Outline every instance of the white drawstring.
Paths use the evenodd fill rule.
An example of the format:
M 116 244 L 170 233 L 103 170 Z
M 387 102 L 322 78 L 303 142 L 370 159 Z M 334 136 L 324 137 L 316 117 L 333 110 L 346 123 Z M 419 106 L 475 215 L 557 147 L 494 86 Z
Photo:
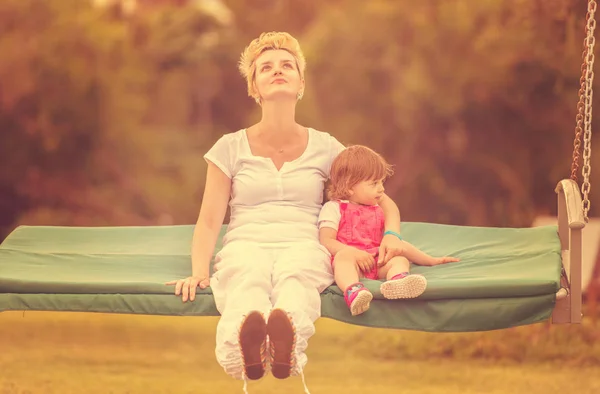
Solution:
M 244 370 L 242 373 L 242 378 L 244 382 L 243 389 L 244 393 L 247 394 L 248 394 L 247 387 L 247 380 L 246 375 Z
M 294 369 L 297 376 L 299 374 L 302 380 L 303 385 L 305 394 L 310 394 L 309 390 L 306 383 L 305 376 L 303 372 L 303 368 L 297 363 L 298 357 L 297 353 L 294 356 Z
M 300 368 L 299 374 L 300 373 L 303 384 L 304 385 L 304 389 L 306 394 L 310 394 L 310 393 L 306 384 L 305 377 L 302 369 Z

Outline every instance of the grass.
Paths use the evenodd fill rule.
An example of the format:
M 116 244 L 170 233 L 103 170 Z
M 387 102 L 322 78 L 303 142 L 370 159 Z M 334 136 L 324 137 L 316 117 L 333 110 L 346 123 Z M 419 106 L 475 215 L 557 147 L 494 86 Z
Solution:
M 493 332 L 442 334 L 364 328 L 324 319 L 317 321 L 317 333 L 309 343 L 309 363 L 305 372 L 307 383 L 312 394 L 327 393 L 365 394 L 376 393 L 447 394 L 496 393 L 526 394 L 571 393 L 584 394 L 600 392 L 600 324 L 586 321 L 582 325 L 564 326 L 536 325 Z M 242 393 L 242 383 L 229 378 L 216 363 L 214 355 L 216 318 L 174 317 L 32 312 L 5 312 L 0 314 L 0 393 L 238 393 Z M 269 377 L 257 382 L 249 382 L 249 393 L 303 393 L 302 381 L 298 378 L 281 381 Z

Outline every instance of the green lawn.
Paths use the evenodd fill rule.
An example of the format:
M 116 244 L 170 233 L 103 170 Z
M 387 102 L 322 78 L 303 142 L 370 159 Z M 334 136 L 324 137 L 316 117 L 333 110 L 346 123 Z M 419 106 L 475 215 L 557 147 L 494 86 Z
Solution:
M 485 393 L 536 394 L 540 393 L 583 394 L 600 392 L 600 325 L 587 322 L 579 326 L 551 326 L 544 324 L 501 331 L 478 333 L 440 334 L 362 328 L 323 319 L 317 323 L 317 334 L 309 343 L 309 363 L 305 373 L 308 386 L 312 394 L 327 393 L 409 393 L 413 394 L 442 393 L 454 394 Z M 216 318 L 194 318 L 70 313 L 6 312 L 0 314 L 0 393 L 242 393 L 242 383 L 226 376 L 214 359 Z M 249 382 L 249 393 L 304 393 L 300 378 L 279 381 L 269 377 L 257 382 Z

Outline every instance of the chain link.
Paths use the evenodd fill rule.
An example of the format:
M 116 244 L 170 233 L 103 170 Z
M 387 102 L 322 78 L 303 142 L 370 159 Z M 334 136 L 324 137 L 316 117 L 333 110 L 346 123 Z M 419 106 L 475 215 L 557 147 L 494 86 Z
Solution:
M 577 172 L 579 168 L 582 134 L 583 136 L 583 165 L 582 170 L 583 182 L 581 188 L 583 196 L 583 212 L 585 221 L 588 222 L 588 214 L 590 207 L 589 195 L 591 187 L 590 181 L 591 165 L 591 141 L 592 107 L 593 91 L 592 87 L 594 76 L 593 68 L 594 60 L 594 52 L 595 40 L 594 33 L 596 25 L 595 14 L 597 7 L 596 0 L 589 0 L 586 17 L 586 36 L 584 40 L 583 61 L 581 68 L 580 88 L 578 93 L 579 97 L 577 108 L 575 135 L 573 150 L 573 159 L 571 169 L 571 179 L 577 182 Z
M 576 125 L 575 132 L 575 137 L 573 147 L 573 154 L 571 170 L 571 179 L 576 182 L 578 181 L 577 174 L 579 167 L 581 144 L 581 138 L 582 134 L 583 124 L 585 109 L 585 84 L 586 86 L 584 75 L 586 75 L 585 64 L 582 67 L 582 76 L 580 79 L 580 84 L 581 86 L 578 93 L 579 95 L 579 101 L 577 105 Z
M 583 181 L 582 185 L 583 203 L 583 212 L 585 221 L 588 222 L 588 214 L 591 204 L 589 199 L 589 195 L 591 188 L 590 178 L 591 168 L 591 151 L 592 129 L 592 107 L 593 91 L 592 87 L 594 75 L 593 67 L 595 58 L 594 54 L 595 38 L 594 34 L 596 25 L 595 14 L 597 4 L 595 0 L 590 0 L 588 4 L 588 11 L 586 16 L 587 22 L 586 28 L 587 34 L 585 41 L 585 45 L 586 51 L 584 60 L 586 65 L 585 70 L 585 104 L 584 121 L 583 144 L 583 166 L 582 171 Z

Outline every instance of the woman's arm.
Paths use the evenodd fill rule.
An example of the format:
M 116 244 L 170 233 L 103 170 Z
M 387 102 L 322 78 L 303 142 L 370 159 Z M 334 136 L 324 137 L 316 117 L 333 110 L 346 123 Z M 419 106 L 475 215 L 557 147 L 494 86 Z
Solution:
M 210 264 L 218 236 L 223 222 L 230 196 L 231 188 L 231 179 L 213 163 L 209 161 L 207 170 L 205 187 L 199 214 L 194 230 L 191 249 L 192 272 L 191 276 L 187 278 L 169 282 L 167 284 L 176 286 L 175 293 L 178 297 L 181 293 L 183 303 L 189 299 L 194 301 L 197 287 L 204 288 L 208 286 L 210 273 Z
M 383 237 L 379 250 L 377 265 L 381 266 L 385 264 L 393 257 L 402 255 L 404 247 L 402 240 L 393 234 L 388 234 Z M 379 204 L 384 212 L 385 222 L 385 231 L 391 231 L 395 233 L 400 233 L 401 222 L 399 209 L 395 202 L 388 196 L 384 194 Z
M 209 277 L 209 268 L 218 235 L 222 226 L 230 196 L 231 188 L 231 181 L 213 162 L 208 162 L 208 166 L 205 187 L 201 207 L 193 236 L 191 256 L 192 260 L 192 276 Z
M 385 231 L 393 231 L 399 233 L 401 224 L 401 218 L 399 209 L 395 202 L 388 196 L 384 194 L 379 204 L 384 212 L 385 220 Z

